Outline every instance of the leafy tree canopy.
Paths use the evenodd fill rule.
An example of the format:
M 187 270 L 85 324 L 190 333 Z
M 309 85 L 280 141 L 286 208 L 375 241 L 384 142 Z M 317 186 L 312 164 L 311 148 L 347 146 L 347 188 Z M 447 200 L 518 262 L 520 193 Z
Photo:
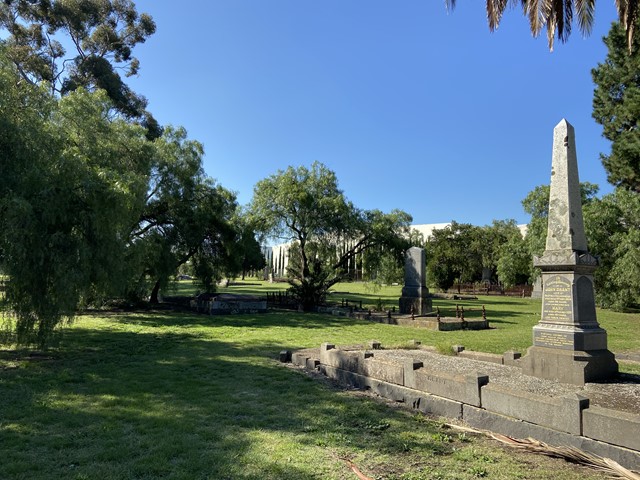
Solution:
M 126 76 L 136 75 L 139 69 L 139 61 L 133 55 L 133 48 L 155 32 L 155 24 L 148 14 L 138 14 L 132 0 L 3 0 L 0 4 L 0 26 L 9 35 L 1 42 L 5 45 L 7 56 L 16 66 L 23 80 L 33 84 L 46 80 L 53 91 L 64 95 L 81 87 L 91 90 L 102 89 L 106 91 L 114 108 L 127 118 L 139 121 L 147 128 L 150 138 L 155 138 L 161 134 L 159 125 L 146 109 L 147 101 L 128 87 L 118 72 L 123 69 Z
M 271 237 L 294 242 L 290 255 L 289 275 L 292 288 L 299 298 L 302 308 L 309 309 L 321 302 L 328 289 L 343 278 L 348 262 L 368 250 L 382 246 L 393 251 L 406 249 L 410 216 L 404 212 L 396 210 L 388 214 L 375 210 L 360 210 L 348 201 L 339 187 L 335 173 L 319 162 L 315 162 L 311 167 L 289 168 L 258 182 L 254 189 L 254 195 L 249 211 L 257 230 Z
M 103 92 L 92 94 L 81 88 L 58 102 L 44 91 L 16 81 L 18 73 L 0 54 L 0 148 L 3 170 L 0 186 L 0 269 L 10 277 L 7 299 L 16 316 L 15 330 L 19 342 L 45 345 L 60 319 L 71 317 L 79 304 L 96 295 L 111 293 L 123 275 L 122 259 L 125 254 L 127 233 L 143 205 L 149 168 L 153 154 L 152 144 L 146 140 L 143 129 L 108 115 L 111 103 Z

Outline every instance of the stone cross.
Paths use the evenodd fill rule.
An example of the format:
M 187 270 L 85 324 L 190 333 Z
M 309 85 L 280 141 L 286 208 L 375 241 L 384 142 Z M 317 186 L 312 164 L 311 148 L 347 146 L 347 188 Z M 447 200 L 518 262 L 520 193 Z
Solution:
M 542 257 L 534 257 L 534 265 L 542 269 L 542 307 L 541 320 L 533 329 L 533 345 L 522 360 L 523 373 L 566 383 L 582 385 L 586 382 L 606 379 L 617 372 L 617 364 L 612 353 L 607 348 L 607 335 L 597 322 L 594 296 L 593 273 L 598 263 L 597 259 L 588 253 L 583 223 L 574 129 L 564 118 L 554 129 L 553 152 L 546 247 Z

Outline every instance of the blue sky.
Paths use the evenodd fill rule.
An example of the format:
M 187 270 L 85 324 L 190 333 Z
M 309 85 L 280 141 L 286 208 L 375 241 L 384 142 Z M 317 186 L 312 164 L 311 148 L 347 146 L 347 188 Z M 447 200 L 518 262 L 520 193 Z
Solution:
M 536 186 L 550 181 L 552 129 L 564 117 L 575 127 L 580 179 L 601 185 L 601 194 L 611 191 L 598 155 L 611 148 L 591 116 L 593 87 L 590 70 L 607 57 L 602 39 L 616 17 L 613 0 L 599 0 L 592 35 L 583 39 L 576 25 L 568 43 L 558 43 L 550 54 L 544 34 L 535 40 L 520 10 L 507 11 L 499 30 L 490 34 L 482 0 L 459 0 L 455 12 L 447 12 L 443 1 L 324 0 L 227 0 L 170 2 L 143 0 L 135 1 L 139 12 L 149 13 L 157 23 L 157 32 L 134 51 L 141 63 L 140 75 L 128 81 L 134 90 L 148 97 L 149 107 L 161 124 L 184 125 L 190 137 L 205 144 L 205 172 L 236 194 L 241 205 L 250 202 L 255 182 L 290 166 L 309 165 L 316 159 L 335 171 L 346 196 L 360 208 L 388 211 L 397 207 L 413 215 L 414 223 L 465 222 L 483 226 L 495 219 L 512 218 L 523 224 L 529 221 L 521 206 L 521 199 Z

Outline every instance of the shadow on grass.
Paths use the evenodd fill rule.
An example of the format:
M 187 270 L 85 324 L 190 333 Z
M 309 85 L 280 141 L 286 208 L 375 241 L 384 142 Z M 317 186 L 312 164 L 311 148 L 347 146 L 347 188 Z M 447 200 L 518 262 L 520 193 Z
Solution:
M 266 313 L 260 314 L 218 315 L 199 314 L 194 312 L 186 312 L 176 313 L 160 311 L 148 316 L 125 316 L 118 319 L 119 322 L 125 323 L 159 327 L 178 326 L 183 327 L 196 325 L 206 327 L 241 327 L 264 328 L 280 327 L 310 329 L 320 329 L 330 327 L 338 327 L 346 325 L 366 325 L 371 323 L 365 320 L 343 317 L 339 317 L 323 314 L 291 312 L 287 311 L 270 311 Z
M 360 452 L 371 458 L 402 455 L 418 451 L 441 455 L 452 454 L 453 446 L 419 435 L 407 435 L 407 414 L 391 411 L 375 402 L 359 400 L 315 382 L 291 368 L 285 368 L 271 359 L 254 357 L 256 345 L 246 346 L 165 330 L 176 325 L 212 325 L 198 316 L 151 315 L 126 316 L 118 321 L 123 327 L 152 326 L 160 329 L 137 332 L 126 330 L 73 328 L 66 333 L 62 346 L 50 355 L 50 361 L 24 364 L 0 372 L 3 408 L 0 429 L 0 478 L 161 478 L 270 479 L 345 478 L 351 475 L 338 457 Z M 234 325 L 253 324 L 264 327 L 265 315 L 251 319 L 233 318 Z M 415 428 L 437 435 L 438 426 L 415 422 Z M 259 345 L 261 351 L 277 351 L 277 346 L 267 342 Z M 321 320 L 312 318 L 299 326 L 309 328 Z M 295 319 L 284 320 L 294 326 Z

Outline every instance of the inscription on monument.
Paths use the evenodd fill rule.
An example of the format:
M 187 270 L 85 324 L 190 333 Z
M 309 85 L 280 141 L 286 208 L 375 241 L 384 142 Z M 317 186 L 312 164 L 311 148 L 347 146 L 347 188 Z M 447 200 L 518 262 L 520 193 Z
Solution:
M 564 323 L 573 323 L 573 311 L 572 284 L 570 280 L 560 275 L 554 275 L 546 279 L 544 286 L 542 321 L 546 321 Z
M 554 333 L 546 331 L 536 331 L 534 334 L 534 343 L 536 346 L 560 348 L 563 349 L 573 349 L 574 345 L 572 335 L 573 334 Z

